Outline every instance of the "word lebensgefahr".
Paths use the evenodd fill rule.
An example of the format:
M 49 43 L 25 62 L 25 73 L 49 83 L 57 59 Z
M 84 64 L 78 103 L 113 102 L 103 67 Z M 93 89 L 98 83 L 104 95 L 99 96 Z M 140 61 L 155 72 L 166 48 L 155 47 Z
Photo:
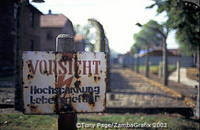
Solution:
M 33 104 L 54 104 L 59 102 L 60 103 L 80 103 L 93 102 L 97 102 L 100 97 L 100 87 L 98 86 L 93 87 L 89 86 L 78 88 L 73 87 L 71 88 L 54 88 L 50 86 L 46 88 L 39 88 L 36 86 L 31 86 L 30 93 L 30 103 Z M 56 95 L 60 95 L 60 98 L 58 99 L 57 100 L 54 96 L 52 97 L 47 96 L 50 94 Z

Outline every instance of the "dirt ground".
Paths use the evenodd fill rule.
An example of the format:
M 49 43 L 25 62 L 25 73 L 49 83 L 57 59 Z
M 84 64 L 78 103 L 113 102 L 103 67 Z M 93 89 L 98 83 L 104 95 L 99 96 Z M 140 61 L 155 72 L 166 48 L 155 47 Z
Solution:
M 117 107 L 186 107 L 182 100 L 175 97 L 150 84 L 142 79 L 137 75 L 129 70 L 124 71 L 124 69 L 122 68 L 113 68 L 111 72 L 111 92 L 106 95 L 109 95 L 107 101 L 107 106 L 110 107 L 116 106 Z

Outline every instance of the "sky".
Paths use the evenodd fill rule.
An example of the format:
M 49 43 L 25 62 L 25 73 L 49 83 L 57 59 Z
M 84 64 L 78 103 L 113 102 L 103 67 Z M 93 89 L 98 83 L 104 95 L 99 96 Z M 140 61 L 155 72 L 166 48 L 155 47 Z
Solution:
M 145 9 L 146 6 L 151 5 L 152 1 L 150 0 L 45 0 L 45 3 L 31 3 L 36 7 L 45 14 L 47 14 L 49 9 L 51 9 L 53 13 L 61 13 L 68 17 L 72 21 L 73 25 L 79 24 L 82 25 L 87 24 L 87 20 L 90 18 L 94 18 L 98 20 L 103 26 L 107 37 L 109 41 L 110 47 L 113 50 L 119 53 L 125 53 L 129 51 L 134 42 L 133 35 L 138 32 L 142 29 L 134 24 L 139 23 L 144 24 L 151 19 L 158 21 L 161 24 L 166 18 L 164 14 L 160 15 L 157 15 L 156 8 L 152 9 Z M 177 48 L 178 46 L 174 38 L 174 31 L 168 36 L 167 43 L 167 48 Z

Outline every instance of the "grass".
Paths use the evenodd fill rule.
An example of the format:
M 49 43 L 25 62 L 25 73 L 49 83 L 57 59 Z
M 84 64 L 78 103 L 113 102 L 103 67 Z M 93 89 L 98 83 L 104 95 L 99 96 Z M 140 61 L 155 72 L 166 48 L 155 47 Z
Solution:
M 159 115 L 150 115 L 136 114 L 132 115 L 128 114 L 121 115 L 117 114 L 79 114 L 78 117 L 78 123 L 91 124 L 97 125 L 97 123 L 100 123 L 105 125 L 104 130 L 106 126 L 106 124 L 118 123 L 119 124 L 127 124 L 125 123 L 132 124 L 145 124 L 143 123 L 150 124 L 157 123 L 159 124 L 164 123 L 168 126 L 164 129 L 199 129 L 199 122 L 196 122 L 192 120 L 188 120 L 183 118 L 179 116 Z M 37 130 L 35 129 L 42 130 L 56 130 L 57 128 L 57 116 L 53 115 L 54 116 L 46 115 L 24 115 L 19 113 L 17 114 L 0 114 L 0 129 L 5 130 Z M 99 129 L 103 129 L 104 128 L 97 128 Z M 84 128 L 85 130 L 89 128 Z
M 159 66 L 157 65 L 151 65 L 149 71 L 150 69 L 150 73 L 157 74 L 158 74 L 159 70 Z M 168 65 L 168 69 L 169 73 L 174 72 L 172 71 L 176 70 L 176 66 L 174 65 Z M 138 68 L 142 71 L 145 71 L 145 66 L 141 66 Z
M 5 130 L 37 130 L 35 129 L 42 130 L 53 130 L 57 129 L 56 118 L 54 116 L 32 115 L 14 114 L 0 114 L 0 129 Z

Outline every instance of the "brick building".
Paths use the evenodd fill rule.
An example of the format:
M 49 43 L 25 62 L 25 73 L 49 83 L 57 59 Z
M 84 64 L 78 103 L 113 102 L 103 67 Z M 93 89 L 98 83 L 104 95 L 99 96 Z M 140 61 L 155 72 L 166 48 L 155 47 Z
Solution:
M 17 13 L 18 5 L 17 1 L 13 0 L 7 1 L 9 0 L 2 0 L 0 3 L 0 42 L 0 76 L 2 76 L 4 74 L 10 75 L 14 69 L 12 65 L 14 64 L 14 60 L 13 58 L 15 54 L 16 43 L 17 35 Z M 5 73 L 6 72 L 8 73 Z
M 41 46 L 43 47 L 39 48 L 43 51 L 54 51 L 55 49 L 55 42 L 57 35 L 61 34 L 62 33 L 70 35 L 72 37 L 76 36 L 75 35 L 75 32 L 71 21 L 65 16 L 62 14 L 53 14 L 52 15 L 51 10 L 49 10 L 49 13 L 45 15 L 41 15 L 40 22 L 41 34 L 40 32 L 41 38 Z
M 21 51 L 55 51 L 55 40 L 57 35 L 63 33 L 68 34 L 74 38 L 74 41 L 79 51 L 84 51 L 84 44 L 83 46 L 84 41 L 83 37 L 79 36 L 75 36 L 75 33 L 72 22 L 68 18 L 62 14 L 52 14 L 50 10 L 48 14 L 43 15 L 39 10 L 29 3 L 29 0 L 1 0 L 0 3 L 0 61 L 0 76 L 9 76 L 13 74 L 16 68 L 15 68 L 17 63 L 19 68 L 19 61 L 16 57 L 21 57 Z
M 1 0 L 0 3 L 0 56 L 0 76 L 7 76 L 12 75 L 15 69 L 16 59 L 16 58 L 19 54 L 18 55 L 19 50 L 20 52 L 26 50 L 39 50 L 40 48 L 40 30 L 39 23 L 40 15 L 43 15 L 40 11 L 30 4 L 28 0 L 22 0 L 24 1 L 16 0 Z
M 22 44 L 21 49 L 27 51 L 36 51 L 40 50 L 40 17 L 42 14 L 39 10 L 32 5 L 30 4 L 26 4 L 23 9 L 21 7 L 21 11 L 23 11 L 23 12 L 20 17 L 19 28 L 20 34 L 22 38 L 21 41 Z
M 74 37 L 74 41 L 75 47 L 77 51 L 85 51 L 86 41 L 84 36 L 79 34 L 76 34 Z

